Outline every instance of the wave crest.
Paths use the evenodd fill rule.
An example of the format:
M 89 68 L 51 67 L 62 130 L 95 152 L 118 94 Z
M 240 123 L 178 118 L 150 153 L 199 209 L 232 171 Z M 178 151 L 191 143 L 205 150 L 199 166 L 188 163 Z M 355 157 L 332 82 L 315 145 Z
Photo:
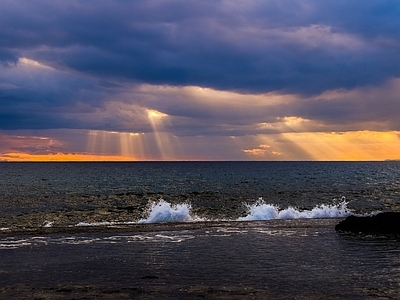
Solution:
M 151 203 L 149 210 L 147 219 L 142 219 L 138 221 L 139 224 L 144 223 L 155 223 L 176 222 L 188 222 L 198 220 L 200 220 L 196 217 L 192 217 L 191 212 L 191 205 L 186 203 L 180 204 L 172 205 L 161 198 L 157 203 L 155 202 Z
M 338 218 L 345 217 L 351 214 L 351 212 L 347 207 L 348 202 L 343 199 L 340 203 L 331 205 L 323 204 L 317 206 L 310 210 L 300 210 L 291 206 L 285 209 L 280 209 L 280 206 L 265 203 L 261 197 L 258 202 L 252 205 L 248 204 L 246 205 L 249 211 L 247 216 L 238 218 L 237 221 L 250 221 L 261 220 L 284 219 L 302 219 L 325 218 Z M 150 223 L 183 222 L 199 221 L 204 220 L 196 216 L 191 213 L 191 205 L 186 203 L 173 205 L 165 200 L 161 199 L 157 202 L 152 202 L 148 210 L 148 218 L 137 221 L 139 224 Z
M 298 219 L 302 218 L 306 219 L 319 218 L 336 218 L 345 217 L 351 214 L 350 210 L 347 207 L 348 202 L 344 200 L 337 204 L 330 205 L 322 204 L 317 206 L 310 210 L 300 210 L 291 206 L 285 209 L 281 209 L 277 206 L 272 204 L 266 204 L 261 198 L 257 203 L 251 205 L 247 204 L 249 211 L 248 215 L 244 217 L 240 217 L 236 220 L 241 221 L 268 220 L 277 219 Z

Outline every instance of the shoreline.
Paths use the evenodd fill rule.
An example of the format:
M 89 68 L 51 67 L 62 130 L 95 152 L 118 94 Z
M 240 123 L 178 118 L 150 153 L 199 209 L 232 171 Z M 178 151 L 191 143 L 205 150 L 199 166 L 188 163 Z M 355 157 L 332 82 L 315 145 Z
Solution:
M 0 231 L 0 238 L 6 237 L 23 236 L 36 236 L 43 235 L 66 234 L 79 234 L 124 233 L 138 233 L 147 232 L 170 231 L 198 230 L 218 227 L 247 229 L 261 226 L 267 228 L 315 228 L 320 227 L 324 228 L 329 227 L 333 227 L 341 220 L 345 218 L 320 218 L 318 219 L 278 219 L 258 221 L 204 221 L 182 222 L 154 223 L 136 224 L 97 225 L 58 227 L 32 227 L 5 229 Z
M 124 226 L 71 227 L 67 228 L 27 228 L 12 232 L 0 238 L 5 246 L 0 252 L 2 256 L 0 267 L 0 298 L 11 299 L 192 299 L 200 298 L 213 299 L 349 299 L 374 299 L 387 296 L 394 298 L 400 296 L 399 276 L 396 265 L 400 245 L 397 240 L 378 239 L 338 233 L 333 229 L 340 219 L 303 219 L 256 221 L 226 221 L 148 224 L 136 224 Z

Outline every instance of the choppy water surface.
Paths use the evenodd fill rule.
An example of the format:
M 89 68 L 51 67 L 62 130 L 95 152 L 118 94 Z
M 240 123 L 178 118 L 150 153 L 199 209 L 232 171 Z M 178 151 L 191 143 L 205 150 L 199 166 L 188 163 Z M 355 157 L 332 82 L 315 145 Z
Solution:
M 265 162 L 197 162 L 155 163 L 0 163 L 0 298 L 79 299 L 83 298 L 112 299 L 195 299 L 201 298 L 215 299 L 400 299 L 400 238 L 395 236 L 367 236 L 340 234 L 334 231 L 334 227 L 340 219 L 350 214 L 367 214 L 379 211 L 400 211 L 400 162 L 347 163 Z
M 321 205 L 338 205 L 344 201 L 348 202 L 347 207 L 355 213 L 368 213 L 376 211 L 400 211 L 400 162 L 373 162 L 369 163 L 331 162 L 159 162 L 144 162 L 142 163 L 1 163 L 0 168 L 0 228 L 28 226 L 42 226 L 50 222 L 55 226 L 75 225 L 79 223 L 108 222 L 136 222 L 149 216 L 152 205 L 162 199 L 171 204 L 190 206 L 190 213 L 200 219 L 213 220 L 234 220 L 247 217 L 253 205 L 262 203 L 276 206 L 283 210 L 291 206 L 300 211 L 309 210 Z

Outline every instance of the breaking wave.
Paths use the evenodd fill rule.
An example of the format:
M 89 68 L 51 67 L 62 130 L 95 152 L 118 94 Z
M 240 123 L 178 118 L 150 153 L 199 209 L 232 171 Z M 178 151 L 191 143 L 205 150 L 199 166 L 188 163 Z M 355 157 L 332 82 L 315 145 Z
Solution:
M 262 220 L 285 219 L 305 219 L 328 218 L 339 218 L 348 216 L 352 213 L 347 207 L 348 202 L 343 199 L 341 203 L 329 205 L 325 204 L 318 205 L 310 210 L 303 210 L 293 207 L 282 209 L 277 205 L 265 203 L 261 197 L 258 202 L 254 204 L 246 204 L 248 211 L 247 216 L 236 218 L 238 219 L 225 219 L 225 221 L 251 221 Z M 158 201 L 150 203 L 146 213 L 147 217 L 135 222 L 92 222 L 94 223 L 80 222 L 74 226 L 109 226 L 118 225 L 141 224 L 161 223 L 182 222 L 186 222 L 207 221 L 207 219 L 201 218 L 195 215 L 192 211 L 191 205 L 187 203 L 176 204 L 172 204 L 162 199 Z M 52 227 L 52 222 L 46 222 L 44 227 Z
M 348 202 L 343 199 L 341 203 L 330 205 L 322 204 L 317 206 L 310 210 L 300 210 L 293 207 L 289 207 L 285 209 L 281 209 L 275 205 L 266 203 L 261 199 L 256 203 L 251 205 L 249 204 L 246 205 L 249 211 L 247 216 L 238 218 L 237 221 L 267 220 L 278 219 L 301 219 L 324 218 L 336 218 L 345 217 L 351 214 L 350 210 L 347 207 Z M 174 205 L 172 205 L 161 198 L 157 203 L 152 203 L 149 209 L 147 219 L 142 219 L 137 223 L 152 223 L 175 222 L 183 222 L 200 221 L 205 220 L 196 216 L 191 213 L 191 205 L 186 203 Z
M 201 219 L 195 216 L 191 216 L 191 205 L 186 203 L 174 205 L 172 205 L 161 198 L 157 203 L 153 202 L 149 209 L 148 218 L 139 220 L 138 224 L 147 223 L 153 223 L 174 222 L 181 222 L 200 221 Z
M 347 207 L 348 202 L 344 200 L 338 204 L 334 205 L 330 205 L 322 204 L 317 206 L 310 210 L 300 210 L 293 207 L 289 207 L 285 209 L 280 209 L 279 206 L 274 205 L 265 203 L 261 198 L 256 204 L 247 205 L 249 212 L 247 216 L 238 218 L 238 221 L 270 220 L 275 219 L 301 219 L 324 218 L 334 218 L 345 217 L 351 214 L 350 210 Z

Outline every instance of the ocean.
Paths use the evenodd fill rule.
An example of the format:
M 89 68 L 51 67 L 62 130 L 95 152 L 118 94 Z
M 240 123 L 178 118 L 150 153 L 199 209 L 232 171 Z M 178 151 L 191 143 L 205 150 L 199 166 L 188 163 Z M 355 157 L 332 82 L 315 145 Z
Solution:
M 369 215 L 384 211 L 400 211 L 400 161 L 381 162 L 157 162 L 45 163 L 0 163 L 0 299 L 15 299 L 279 299 L 400 299 L 400 237 L 337 233 L 334 226 L 348 215 Z

